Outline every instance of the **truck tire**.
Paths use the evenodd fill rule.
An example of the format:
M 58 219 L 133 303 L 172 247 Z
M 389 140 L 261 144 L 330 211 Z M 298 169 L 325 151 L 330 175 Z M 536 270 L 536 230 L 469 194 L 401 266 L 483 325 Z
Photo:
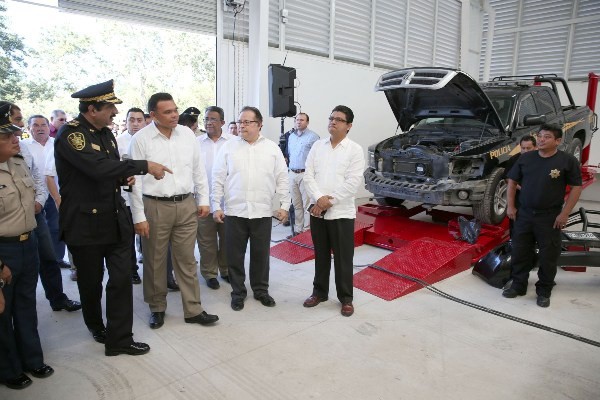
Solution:
M 503 177 L 505 168 L 499 167 L 493 170 L 488 179 L 484 194 L 482 201 L 473 205 L 473 213 L 475 218 L 486 224 L 498 225 L 503 221 L 506 215 L 507 207 L 507 189 L 508 185 Z
M 580 139 L 576 138 L 574 138 L 570 145 L 568 146 L 567 153 L 573 155 L 581 164 L 582 148 L 582 143 Z
M 379 197 L 375 199 L 379 205 L 389 206 L 394 207 L 400 207 L 404 201 L 404 199 L 400 199 L 388 197 Z

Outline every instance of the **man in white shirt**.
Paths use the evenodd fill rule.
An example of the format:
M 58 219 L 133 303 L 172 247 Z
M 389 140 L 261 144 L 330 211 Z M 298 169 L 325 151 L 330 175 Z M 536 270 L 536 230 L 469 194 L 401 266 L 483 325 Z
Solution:
M 355 197 L 359 187 L 364 184 L 363 172 L 365 165 L 364 154 L 361 146 L 346 137 L 351 128 L 354 116 L 350 108 L 341 105 L 335 107 L 330 115 L 328 129 L 331 137 L 315 142 L 307 158 L 304 180 L 308 193 L 314 204 L 311 210 L 311 234 L 315 249 L 315 274 L 312 294 L 304 303 L 304 307 L 313 307 L 328 299 L 332 250 L 334 255 L 334 267 L 337 296 L 342 305 L 341 314 L 348 317 L 353 314 L 353 266 L 354 244 L 354 221 L 356 216 Z
M 295 218 L 293 230 L 293 234 L 299 234 L 307 230 L 309 225 L 309 219 L 307 209 L 310 204 L 310 200 L 306 191 L 304 181 L 305 165 L 308 154 L 312 146 L 320 138 L 317 134 L 308 128 L 309 118 L 308 114 L 304 113 L 298 113 L 295 118 L 295 129 L 289 136 L 287 146 L 289 165 L 289 172 L 288 176 L 290 187 L 290 192 Z
M 229 281 L 225 244 L 225 229 L 224 224 L 220 224 L 215 221 L 212 212 L 207 216 L 198 219 L 197 241 L 200 254 L 200 272 L 205 279 L 209 288 L 217 290 L 220 286 L 216 276 L 220 273 L 222 280 Z M 225 123 L 223 108 L 212 106 L 206 108 L 204 115 L 204 125 L 207 133 L 199 136 L 197 139 L 202 157 L 204 161 L 209 184 L 211 188 L 213 165 L 219 151 L 232 137 L 221 130 Z
M 121 159 L 126 159 L 130 157 L 128 153 L 131 139 L 140 129 L 146 126 L 143 109 L 133 107 L 128 110 L 126 116 L 126 131 L 116 137 L 117 145 Z M 132 284 L 141 284 L 141 279 L 139 275 L 135 247 L 135 239 L 132 243 L 133 248 L 132 251 Z M 129 205 L 128 196 L 126 193 L 125 188 L 121 188 L 121 192 L 122 196 L 125 200 L 128 209 L 130 209 Z
M 194 133 L 188 128 L 177 124 L 179 115 L 176 104 L 169 93 L 156 93 L 151 96 L 147 107 L 154 122 L 140 130 L 132 138 L 129 152 L 133 159 L 141 157 L 154 161 L 159 161 L 174 171 L 159 181 L 141 178 L 141 185 L 134 185 L 129 198 L 135 230 L 142 238 L 144 277 L 144 300 L 149 304 L 151 312 L 149 324 L 152 329 L 160 328 L 164 323 L 164 316 L 167 305 L 166 260 L 169 241 L 171 241 L 174 269 L 181 291 L 185 322 L 189 323 L 212 324 L 218 320 L 218 316 L 207 314 L 201 305 L 196 263 L 194 252 L 198 217 L 203 217 L 209 214 L 209 194 L 206 174 Z M 195 193 L 190 193 L 191 187 Z
M 211 202 L 214 220 L 218 223 L 225 223 L 225 234 L 230 280 L 232 287 L 232 309 L 238 311 L 244 308 L 244 301 L 246 294 L 244 261 L 248 240 L 250 240 L 250 263 L 249 267 L 250 283 L 255 299 L 265 306 L 272 307 L 276 305 L 275 300 L 268 294 L 269 282 L 270 244 L 271 230 L 272 206 L 275 194 L 279 195 L 280 207 L 275 216 L 280 220 L 286 220 L 290 203 L 288 188 L 287 169 L 284 158 L 277 144 L 266 138 L 260 134 L 263 120 L 261 113 L 257 108 L 247 106 L 242 109 L 237 122 L 239 136 L 228 141 L 221 149 L 213 166 Z

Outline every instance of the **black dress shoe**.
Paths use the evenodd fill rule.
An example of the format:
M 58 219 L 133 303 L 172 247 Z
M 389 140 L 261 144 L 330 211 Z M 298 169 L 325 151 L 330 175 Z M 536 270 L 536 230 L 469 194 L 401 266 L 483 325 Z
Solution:
M 104 344 L 106 341 L 106 335 L 107 333 L 105 328 L 97 330 L 90 330 L 91 333 L 93 337 L 96 342 Z
M 174 279 L 168 279 L 167 282 L 167 288 L 173 291 L 179 291 L 180 289 L 178 285 Z
M 254 298 L 259 301 L 260 301 L 263 306 L 270 307 L 274 307 L 276 304 L 275 300 L 267 293 L 264 294 L 256 295 L 255 294 Z
M 539 307 L 547 308 L 550 304 L 550 299 L 551 298 L 540 295 L 538 295 L 537 298 L 537 302 L 536 302 Z
M 217 315 L 212 315 L 205 312 L 207 311 L 203 311 L 202 313 L 193 317 L 187 318 L 185 318 L 185 322 L 188 323 L 197 323 L 202 325 L 206 325 L 214 323 L 220 319 Z
M 69 312 L 80 310 L 82 307 L 80 302 L 68 299 L 63 303 L 61 304 L 56 306 L 52 306 L 52 310 L 54 311 L 58 311 L 65 310 Z
M 207 286 L 210 288 L 215 290 L 220 288 L 220 285 L 217 279 L 215 278 L 211 278 L 207 280 Z
M 149 321 L 149 325 L 151 329 L 157 329 L 163 326 L 164 322 L 164 320 L 165 312 L 151 312 L 151 315 Z
M 46 364 L 42 364 L 42 366 L 38 368 L 29 371 L 34 377 L 39 378 L 46 378 L 52 375 L 54 372 L 53 368 L 49 366 Z
M 228 283 L 230 283 L 230 279 L 228 275 L 224 275 L 226 276 L 221 276 L 222 279 Z
M 244 307 L 244 300 L 242 299 L 232 299 L 231 304 L 231 308 L 235 311 L 239 311 L 243 309 Z
M 18 389 L 23 389 L 31 385 L 32 381 L 26 374 L 22 373 L 22 374 L 15 378 L 11 379 L 9 379 L 3 382 L 8 388 L 15 389 L 20 390 Z
M 132 273 L 132 284 L 141 284 L 142 280 L 137 271 Z
M 504 290 L 502 294 L 503 297 L 508 298 L 514 298 L 518 296 L 523 296 L 526 294 L 526 290 L 517 290 L 516 288 L 512 287 L 509 288 Z
M 115 356 L 123 354 L 132 355 L 134 356 L 146 354 L 150 351 L 150 347 L 147 343 L 135 342 L 128 346 L 109 349 L 110 348 L 105 348 L 105 356 Z

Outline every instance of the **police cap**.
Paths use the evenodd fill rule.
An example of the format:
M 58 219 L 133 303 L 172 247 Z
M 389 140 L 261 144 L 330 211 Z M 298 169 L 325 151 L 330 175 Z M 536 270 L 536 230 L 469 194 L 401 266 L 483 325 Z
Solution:
M 201 113 L 199 109 L 195 107 L 190 107 L 183 111 L 183 114 L 186 114 L 198 117 Z
M 16 126 L 10 122 L 10 111 L 13 104 L 5 101 L 0 101 L 0 134 L 10 134 L 14 132 L 20 131 L 20 128 Z
M 80 102 L 105 103 L 121 104 L 123 101 L 117 98 L 114 92 L 114 82 L 111 78 L 111 80 L 105 82 L 90 86 L 75 93 L 70 96 L 73 98 L 78 98 Z

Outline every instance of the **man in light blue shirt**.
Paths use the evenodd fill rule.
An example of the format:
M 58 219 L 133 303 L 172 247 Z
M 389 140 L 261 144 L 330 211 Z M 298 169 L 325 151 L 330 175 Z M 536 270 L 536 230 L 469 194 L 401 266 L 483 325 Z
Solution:
M 288 171 L 289 189 L 295 214 L 295 218 L 293 230 L 294 234 L 299 234 L 307 230 L 309 226 L 309 221 L 307 209 L 310 204 L 310 200 L 304 185 L 304 176 L 306 160 L 309 152 L 314 143 L 319 140 L 319 136 L 314 132 L 308 128 L 309 116 L 305 113 L 298 113 L 295 118 L 295 131 L 289 135 L 288 142 L 289 172 Z

